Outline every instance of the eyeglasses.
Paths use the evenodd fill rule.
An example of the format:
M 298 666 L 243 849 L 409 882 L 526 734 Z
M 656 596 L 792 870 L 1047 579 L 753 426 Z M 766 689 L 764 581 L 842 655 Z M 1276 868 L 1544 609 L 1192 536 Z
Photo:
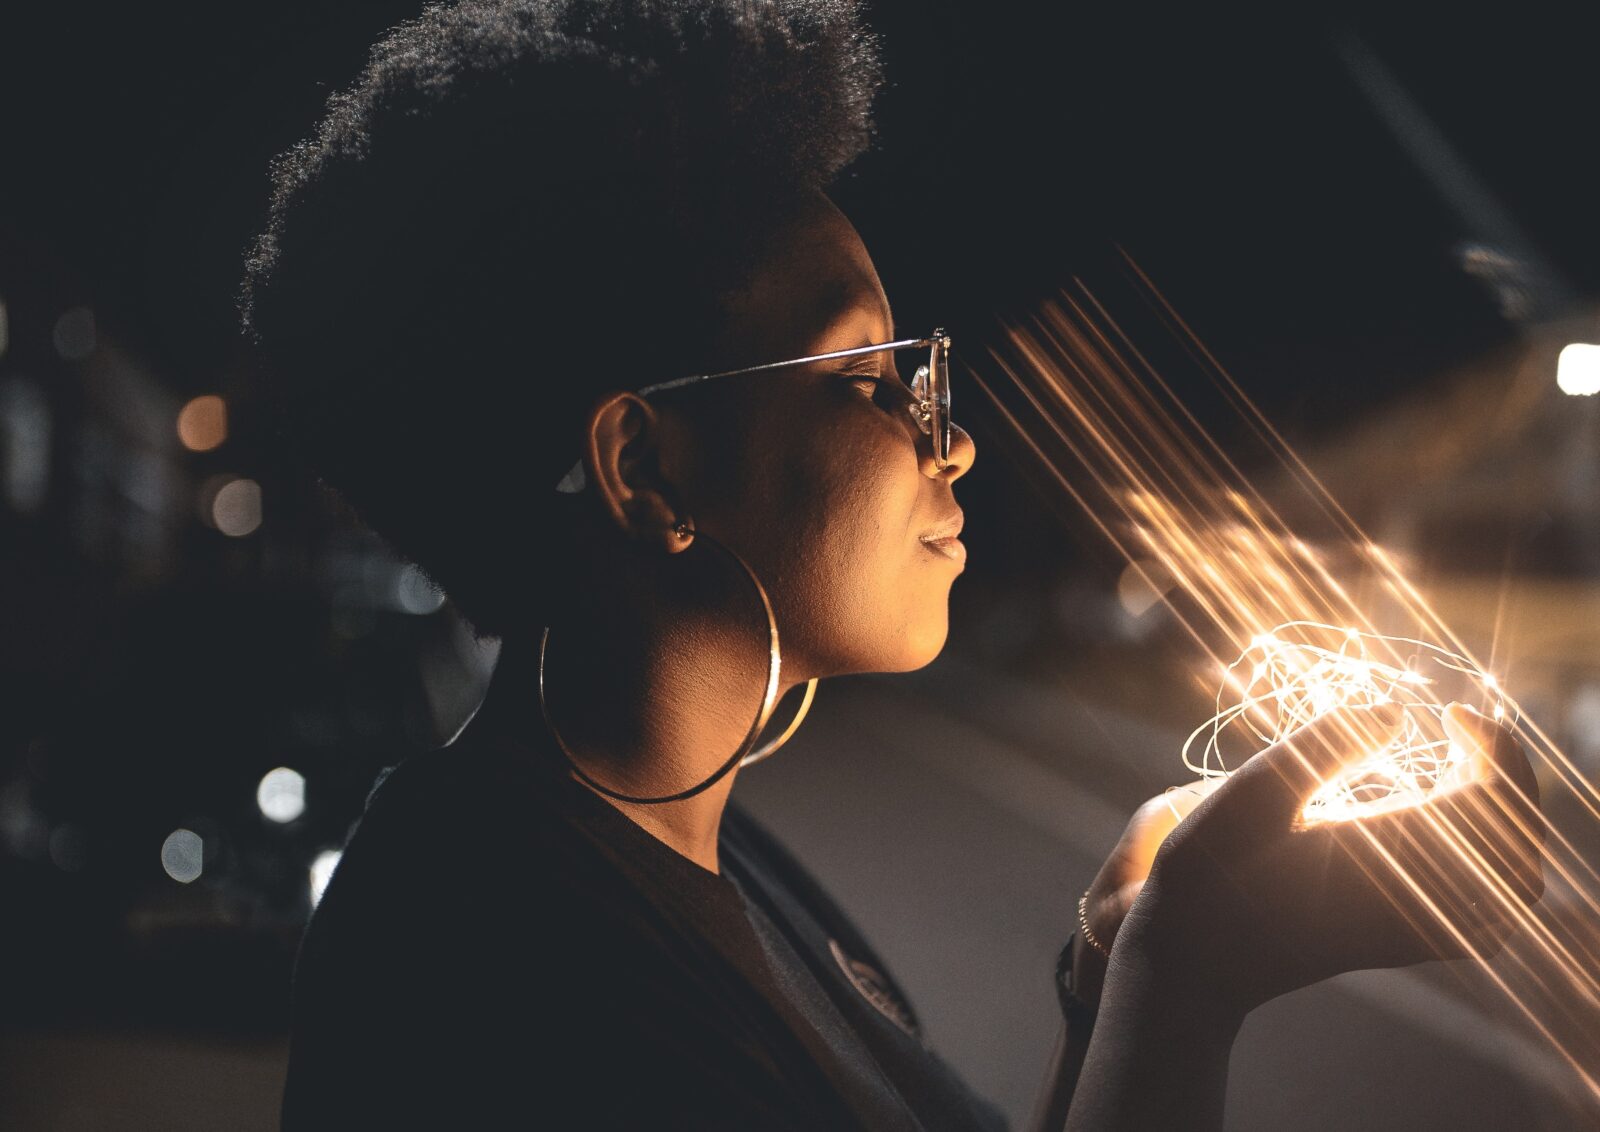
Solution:
M 634 391 L 641 396 L 682 388 L 711 380 L 878 353 L 927 349 L 927 361 L 918 365 L 908 379 L 902 374 L 900 381 L 882 383 L 902 391 L 906 409 L 921 432 L 930 437 L 935 466 L 942 471 L 948 466 L 952 435 L 950 411 L 949 362 L 952 338 L 942 329 L 937 329 L 928 337 L 901 340 L 768 363 L 710 374 L 689 376 L 649 385 Z M 558 492 L 577 493 L 586 485 L 581 459 L 556 486 Z

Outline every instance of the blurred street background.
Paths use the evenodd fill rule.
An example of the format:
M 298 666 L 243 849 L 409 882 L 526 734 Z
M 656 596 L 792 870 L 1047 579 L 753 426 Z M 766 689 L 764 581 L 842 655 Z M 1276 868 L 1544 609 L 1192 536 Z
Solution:
M 243 253 L 264 219 L 267 163 L 307 132 L 329 94 L 352 81 L 375 37 L 416 8 L 286 1 L 269 7 L 60 5 L 0 23 L 0 677 L 0 1127 L 14 1130 L 276 1128 L 293 951 L 376 771 L 449 736 L 473 708 L 495 661 L 423 579 L 290 470 L 258 415 L 232 309 Z M 1382 7 L 1228 20 L 1211 13 L 1111 15 L 1073 4 L 871 3 L 888 66 L 876 144 L 835 193 L 871 247 L 904 330 L 949 327 L 959 359 L 981 372 L 1001 329 L 1078 277 L 1097 287 L 1126 248 L 1324 482 L 1593 782 L 1600 782 L 1600 395 L 1600 260 L 1592 48 L 1575 10 L 1405 19 Z M 955 415 L 977 438 L 977 469 L 958 485 L 972 557 L 954 592 L 950 646 L 926 671 L 824 683 L 810 720 L 783 753 L 741 777 L 736 797 L 768 821 L 857 918 L 913 996 L 937 1049 L 1021 1122 L 1058 1025 L 1050 973 L 1082 892 L 1136 804 L 1183 778 L 1182 739 L 1212 711 L 1191 642 L 1014 440 L 958 367 Z M 1552 1051 L 1465 972 L 1440 967 L 1346 977 L 1272 1004 L 1252 1017 L 1234 1057 L 1228 1123 L 1235 1130 L 1573 1129 L 1572 1082 Z M 1178 392 L 1227 447 L 1243 426 L 1194 374 L 1172 373 Z M 1277 467 L 1247 469 L 1293 524 L 1313 518 Z

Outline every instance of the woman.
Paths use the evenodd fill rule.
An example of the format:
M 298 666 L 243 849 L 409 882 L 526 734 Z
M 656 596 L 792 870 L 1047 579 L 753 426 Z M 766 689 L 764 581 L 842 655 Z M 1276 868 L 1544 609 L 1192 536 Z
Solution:
M 974 461 L 972 440 L 943 416 L 944 335 L 899 335 L 870 255 L 823 190 L 866 144 L 877 62 L 849 0 L 528 0 L 435 8 L 383 40 L 357 87 L 335 98 L 317 134 L 277 164 L 270 224 L 248 266 L 244 306 L 290 441 L 367 522 L 434 577 L 481 633 L 504 641 L 486 705 L 453 745 L 406 762 L 379 783 L 308 932 L 299 965 L 284 1127 L 983 1128 L 1004 1123 L 924 1046 L 911 1007 L 866 943 L 812 879 L 729 800 L 776 695 L 837 673 L 906 671 L 930 662 L 945 642 L 947 594 L 965 559 L 953 487 Z M 1417 961 L 1503 932 L 1486 918 L 1469 923 L 1469 939 L 1427 940 L 1366 876 L 1372 850 L 1345 830 L 1293 828 L 1301 800 L 1387 720 L 1353 713 L 1328 719 L 1260 757 L 1202 802 L 1172 837 L 1173 810 L 1146 806 L 1097 880 L 1062 966 L 1067 1023 L 1035 1119 L 1042 1128 L 1218 1127 L 1228 1045 L 1247 1011 L 1270 997 L 1348 968 Z M 1451 727 L 1500 768 L 1461 803 L 1523 805 L 1532 788 L 1514 742 L 1465 713 Z M 1485 842 L 1528 900 L 1538 895 L 1536 845 L 1506 832 Z M 1421 829 L 1404 815 L 1371 826 L 1395 845 Z

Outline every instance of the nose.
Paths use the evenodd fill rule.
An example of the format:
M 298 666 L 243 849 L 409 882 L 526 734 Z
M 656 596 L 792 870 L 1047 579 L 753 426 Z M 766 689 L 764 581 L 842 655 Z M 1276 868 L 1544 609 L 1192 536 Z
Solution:
M 924 445 L 921 464 L 923 472 L 931 478 L 941 478 L 951 483 L 967 473 L 975 458 L 975 445 L 970 435 L 958 425 L 952 422 L 950 448 L 946 465 L 943 469 L 939 468 L 933 454 L 933 445 L 930 437 Z

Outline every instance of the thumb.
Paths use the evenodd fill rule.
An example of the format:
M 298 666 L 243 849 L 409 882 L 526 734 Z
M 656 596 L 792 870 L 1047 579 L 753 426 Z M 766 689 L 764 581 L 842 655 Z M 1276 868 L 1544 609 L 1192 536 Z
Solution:
M 1321 716 L 1246 761 L 1231 779 L 1238 784 L 1231 793 L 1248 812 L 1259 814 L 1262 820 L 1292 819 L 1298 815 L 1307 798 L 1342 769 L 1359 762 L 1391 742 L 1404 720 L 1403 708 L 1391 703 L 1367 707 L 1344 707 Z
M 1498 773 L 1522 796 L 1537 806 L 1539 794 L 1537 779 L 1524 751 L 1508 728 L 1487 718 L 1467 704 L 1452 701 L 1443 712 L 1443 726 L 1447 736 L 1470 755 L 1475 777 L 1483 777 L 1489 773 Z

